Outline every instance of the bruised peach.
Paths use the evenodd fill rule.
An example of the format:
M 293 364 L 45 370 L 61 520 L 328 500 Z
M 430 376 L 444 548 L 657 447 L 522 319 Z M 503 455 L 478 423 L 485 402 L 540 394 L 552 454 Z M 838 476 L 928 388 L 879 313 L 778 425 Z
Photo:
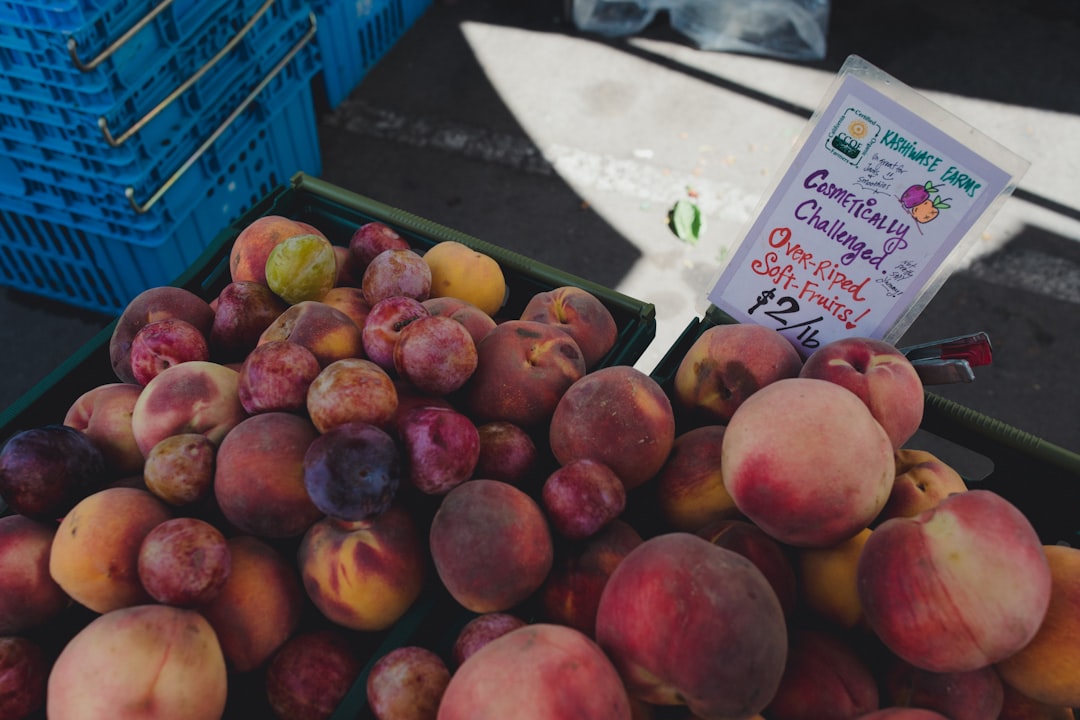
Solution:
M 588 369 L 593 369 L 614 346 L 618 338 L 618 326 L 611 312 L 595 294 L 576 286 L 561 286 L 551 290 L 538 292 L 529 301 L 523 311 L 520 319 L 548 323 L 565 331 L 573 338 L 581 350 Z
M 286 340 L 303 346 L 313 353 L 322 368 L 339 359 L 363 356 L 363 344 L 360 330 L 349 316 L 336 308 L 317 300 L 304 300 L 292 305 L 274 320 L 260 336 L 257 346 L 273 341 Z
M 298 560 L 304 587 L 308 596 L 323 615 L 333 622 L 345 627 L 365 631 L 385 630 L 403 616 L 422 592 L 425 578 L 426 556 L 423 540 L 411 511 L 398 503 L 379 514 L 364 520 L 349 522 L 326 518 L 314 524 L 305 535 L 298 551 Z

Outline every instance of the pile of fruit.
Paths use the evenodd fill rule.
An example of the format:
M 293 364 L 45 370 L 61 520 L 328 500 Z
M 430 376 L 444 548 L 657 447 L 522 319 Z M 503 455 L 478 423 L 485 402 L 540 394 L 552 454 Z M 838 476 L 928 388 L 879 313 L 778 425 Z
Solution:
M 910 362 L 891 345 L 861 337 L 825 345 L 804 362 L 779 332 L 750 324 L 709 326 L 687 348 L 672 378 L 658 380 L 629 366 L 603 364 L 619 337 L 616 322 L 600 298 L 571 285 L 535 293 L 521 313 L 506 317 L 507 281 L 495 259 L 448 240 L 421 251 L 385 224 L 365 223 L 341 246 L 308 223 L 268 215 L 245 227 L 231 249 L 228 284 L 210 302 L 180 287 L 156 287 L 135 297 L 118 320 L 108 350 L 116 381 L 87 390 L 54 425 L 19 430 L 0 448 L 0 494 L 13 512 L 0 518 L 0 718 L 215 718 L 264 705 L 277 718 L 328 718 L 361 681 L 370 714 L 378 720 L 483 718 L 738 720 L 1071 718 L 1080 696 L 1080 549 L 1043 545 L 1028 519 L 1002 496 L 967 486 L 955 471 L 930 453 L 906 447 L 922 421 L 923 386 Z M 445 646 L 412 641 L 374 658 L 371 647 L 436 588 L 453 606 L 438 616 L 461 619 Z

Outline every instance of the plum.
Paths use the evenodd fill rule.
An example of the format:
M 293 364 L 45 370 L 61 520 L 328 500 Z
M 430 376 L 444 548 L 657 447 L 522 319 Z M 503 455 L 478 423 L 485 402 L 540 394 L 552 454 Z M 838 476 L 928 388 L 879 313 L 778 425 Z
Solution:
M 94 491 L 103 487 L 106 481 L 105 460 L 101 451 L 85 433 L 71 427 L 55 424 L 20 431 L 10 437 L 0 452 L 0 494 L 13 511 L 38 520 L 54 520 L 63 515 L 79 501 Z
M 378 515 L 389 507 L 397 492 L 400 482 L 401 459 L 396 443 L 390 435 L 376 426 L 362 422 L 349 422 L 335 427 L 318 436 L 307 449 L 304 459 L 304 482 L 312 501 L 320 511 L 334 518 L 347 521 L 359 521 Z
M 480 452 L 479 432 L 469 417 L 452 409 L 422 405 L 411 410 L 401 419 L 399 430 L 407 463 L 407 476 L 411 484 L 426 494 L 443 495 L 470 478 L 476 466 Z

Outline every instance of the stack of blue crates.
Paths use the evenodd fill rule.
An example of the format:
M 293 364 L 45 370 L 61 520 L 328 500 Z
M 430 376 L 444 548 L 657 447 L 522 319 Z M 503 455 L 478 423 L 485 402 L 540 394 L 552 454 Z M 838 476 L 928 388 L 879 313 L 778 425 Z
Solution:
M 328 106 L 335 109 L 362 80 L 371 69 L 430 6 L 433 0 L 313 0 L 313 6 L 321 24 L 318 42 L 324 68 L 322 73 Z
M 0 284 L 113 315 L 145 288 L 169 283 L 195 262 L 221 230 L 297 171 L 319 175 L 321 166 L 311 80 L 322 68 L 316 33 L 318 17 L 306 0 L 0 0 Z

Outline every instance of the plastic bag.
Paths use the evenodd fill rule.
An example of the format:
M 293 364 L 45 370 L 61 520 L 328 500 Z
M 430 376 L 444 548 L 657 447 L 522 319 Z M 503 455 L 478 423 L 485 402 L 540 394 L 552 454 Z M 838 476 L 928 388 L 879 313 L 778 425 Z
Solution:
M 818 60 L 825 58 L 830 0 L 572 0 L 572 19 L 577 29 L 610 37 L 620 37 L 636 34 L 652 22 L 658 12 L 665 11 L 669 14 L 671 26 L 703 50 L 740 52 L 797 60 Z

